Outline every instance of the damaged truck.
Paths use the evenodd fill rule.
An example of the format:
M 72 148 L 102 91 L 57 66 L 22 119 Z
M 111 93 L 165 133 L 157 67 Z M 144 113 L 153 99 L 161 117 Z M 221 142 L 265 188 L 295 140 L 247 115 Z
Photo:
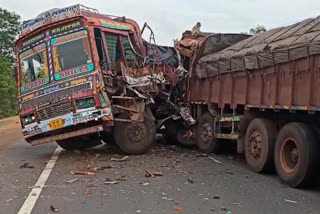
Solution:
M 186 141 L 195 141 L 202 152 L 208 152 L 220 153 L 222 144 L 229 140 L 237 142 L 237 153 L 244 153 L 247 164 L 254 171 L 259 173 L 268 172 L 276 169 L 278 176 L 287 184 L 292 187 L 303 187 L 314 184 L 317 178 L 320 159 L 319 153 L 320 149 L 319 139 L 320 117 L 320 17 L 314 19 L 310 19 L 285 27 L 281 27 L 247 38 L 240 35 L 217 34 L 210 36 L 203 34 L 193 37 L 189 31 L 185 33 L 180 41 L 177 41 L 175 46 L 179 53 L 180 64 L 188 71 L 184 82 L 183 99 L 189 106 L 191 114 L 197 123 L 189 127 L 179 123 L 173 123 L 176 129 L 180 129 Z M 180 138 L 176 134 L 175 139 Z
M 99 145 L 104 141 L 115 142 L 121 150 L 129 154 L 141 154 L 146 152 L 154 140 L 157 127 L 178 109 L 173 104 L 167 101 L 179 76 L 175 71 L 177 62 L 174 50 L 166 47 L 157 46 L 143 40 L 139 26 L 135 21 L 127 18 L 101 14 L 97 10 L 80 5 L 75 5 L 70 7 L 50 10 L 39 15 L 34 19 L 24 22 L 20 29 L 21 33 L 15 45 L 17 61 L 17 75 L 19 112 L 23 135 L 26 141 L 32 145 L 37 145 L 56 141 L 65 150 L 83 149 Z

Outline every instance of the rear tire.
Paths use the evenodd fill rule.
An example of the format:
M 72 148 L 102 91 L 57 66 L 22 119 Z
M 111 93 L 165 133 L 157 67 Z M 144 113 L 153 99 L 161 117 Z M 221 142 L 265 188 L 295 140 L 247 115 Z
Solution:
M 114 135 L 115 141 L 122 151 L 128 154 L 133 155 L 137 155 L 146 153 L 154 141 L 156 133 L 156 128 L 155 124 L 152 120 L 147 117 L 144 117 L 144 121 L 140 122 L 126 122 L 116 121 L 114 128 Z M 127 118 L 126 115 L 120 115 L 120 118 Z
M 317 141 L 314 133 L 308 125 L 300 123 L 288 123 L 281 129 L 277 138 L 275 149 L 275 164 L 277 172 L 282 181 L 283 181 L 288 185 L 294 188 L 309 187 L 313 185 L 313 181 L 317 180 L 318 171 L 317 164 L 319 164 L 319 155 L 317 154 L 319 151 L 319 145 Z
M 66 139 L 57 141 L 57 144 L 62 148 L 65 150 L 69 151 L 76 150 L 81 150 L 94 147 L 100 145 L 101 143 L 100 139 L 98 137 L 91 135 L 88 136 L 83 136 Z
M 204 153 L 210 153 L 212 152 L 217 154 L 221 152 L 222 148 L 221 147 L 221 142 L 218 142 L 216 136 L 215 138 L 215 133 L 214 128 L 215 118 L 208 112 L 207 112 L 200 117 L 198 124 L 196 136 L 197 136 L 197 145 L 200 151 Z
M 277 132 L 276 127 L 272 121 L 265 119 L 257 118 L 252 120 L 249 125 L 246 132 L 245 141 L 245 155 L 246 161 L 251 170 L 258 173 L 267 172 L 271 172 L 274 168 L 274 145 L 276 140 Z

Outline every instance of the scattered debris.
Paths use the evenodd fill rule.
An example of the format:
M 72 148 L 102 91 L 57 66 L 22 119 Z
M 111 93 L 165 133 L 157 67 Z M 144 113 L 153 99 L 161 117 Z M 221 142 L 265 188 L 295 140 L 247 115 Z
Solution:
M 296 201 L 285 199 L 285 202 L 296 204 L 298 202 Z
M 141 183 L 141 185 L 145 186 L 149 186 L 151 184 L 149 183 Z
M 140 210 L 135 211 L 138 213 L 139 213 L 142 211 Z
M 59 210 L 53 206 L 51 204 L 50 209 L 50 210 L 57 213 L 58 211 L 59 213 Z
M 221 164 L 222 164 L 222 162 L 218 160 L 211 156 L 208 157 L 208 158 L 216 163 Z
M 91 195 L 92 192 L 91 189 L 87 189 L 85 193 L 87 195 Z
M 209 200 L 209 198 L 203 198 L 203 200 Z
M 95 173 L 94 172 L 86 171 L 71 171 L 70 173 L 74 175 L 94 175 Z
M 195 155 L 198 157 L 208 157 L 208 154 L 203 153 L 199 153 Z
M 102 166 L 97 169 L 100 170 L 102 171 L 102 170 L 115 168 L 115 166 L 109 165 L 105 166 Z
M 111 158 L 111 161 L 116 161 L 121 162 L 126 161 L 129 157 L 130 156 L 125 156 L 122 158 Z
M 127 181 L 128 177 L 124 175 L 120 176 L 115 180 L 120 181 Z
M 146 178 L 147 177 L 151 177 L 162 176 L 162 172 L 158 171 L 151 171 L 153 172 L 146 170 L 145 173 Z
M 188 178 L 188 182 L 192 184 L 194 183 L 194 180 L 192 178 Z
M 241 204 L 237 202 L 232 203 L 237 206 L 239 206 Z
M 214 198 L 212 199 L 218 199 L 222 198 L 218 195 L 216 195 L 212 197 Z
M 36 167 L 32 165 L 31 166 L 28 162 L 23 164 L 19 167 L 22 168 L 34 168 Z
M 224 214 L 232 214 L 232 211 L 228 211 Z
M 227 211 L 227 208 L 223 207 L 221 207 L 221 210 L 226 211 Z
M 225 171 L 226 175 L 227 174 L 233 175 L 234 173 L 230 171 Z
M 68 180 L 67 183 L 70 184 L 74 183 L 80 180 L 77 178 L 74 179 Z
M 173 206 L 173 210 L 176 211 L 182 211 L 182 208 L 178 206 Z
M 13 200 L 14 199 L 10 199 L 6 200 L 6 202 L 9 202 Z
M 107 181 L 103 184 L 110 185 L 118 184 L 120 182 L 118 181 Z
M 228 160 L 234 160 L 236 158 L 233 156 L 228 156 L 228 158 L 227 156 Z
M 162 200 L 171 201 L 173 201 L 173 198 L 167 197 L 162 197 Z

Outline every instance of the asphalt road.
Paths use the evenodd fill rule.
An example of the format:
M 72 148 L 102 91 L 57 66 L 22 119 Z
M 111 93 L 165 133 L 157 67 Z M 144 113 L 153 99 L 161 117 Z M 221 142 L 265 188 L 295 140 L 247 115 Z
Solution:
M 156 213 L 189 213 L 254 214 L 265 213 L 269 214 L 284 213 L 296 214 L 312 213 L 316 214 L 320 213 L 320 187 L 310 190 L 299 190 L 289 188 L 281 184 L 276 175 L 264 175 L 256 174 L 248 170 L 242 158 L 231 153 L 223 155 L 206 157 L 200 154 L 193 148 L 172 147 L 158 142 L 148 154 L 140 156 L 130 156 L 124 161 L 112 161 L 111 158 L 122 158 L 126 156 L 112 146 L 106 145 L 85 151 L 67 152 L 63 151 L 60 155 L 33 210 L 33 214 L 54 213 L 49 207 L 53 206 L 61 213 L 67 214 L 72 213 L 82 214 L 93 213 L 113 214 Z M 31 147 L 24 142 L 21 136 L 12 130 L 17 129 L 17 125 L 10 126 L 10 132 L 3 129 L 0 122 L 0 213 L 17 213 L 20 209 L 57 146 L 53 143 L 36 147 Z M 70 171 L 79 171 L 92 171 L 94 175 L 73 175 Z M 4 136 L 12 132 L 15 136 L 13 140 L 3 143 Z M 162 176 L 146 177 L 145 171 L 157 173 L 161 172 Z M 25 163 L 34 168 L 19 168 Z M 117 184 L 106 184 L 104 183 L 118 180 Z M 74 183 L 67 183 L 73 179 Z

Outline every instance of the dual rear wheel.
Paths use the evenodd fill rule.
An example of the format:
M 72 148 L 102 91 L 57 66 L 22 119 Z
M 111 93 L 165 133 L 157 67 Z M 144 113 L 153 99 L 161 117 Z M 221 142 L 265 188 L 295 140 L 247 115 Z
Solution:
M 295 188 L 302 187 L 307 187 L 313 184 L 317 173 L 316 167 L 319 162 L 319 158 L 316 153 L 319 152 L 319 146 L 316 140 L 315 134 L 311 128 L 305 124 L 301 123 L 289 123 L 282 127 L 278 133 L 275 125 L 272 121 L 265 119 L 258 118 L 253 120 L 252 120 L 248 127 L 245 138 L 245 155 L 248 166 L 255 172 L 261 173 L 264 172 L 270 172 L 275 168 L 281 180 L 290 186 Z

